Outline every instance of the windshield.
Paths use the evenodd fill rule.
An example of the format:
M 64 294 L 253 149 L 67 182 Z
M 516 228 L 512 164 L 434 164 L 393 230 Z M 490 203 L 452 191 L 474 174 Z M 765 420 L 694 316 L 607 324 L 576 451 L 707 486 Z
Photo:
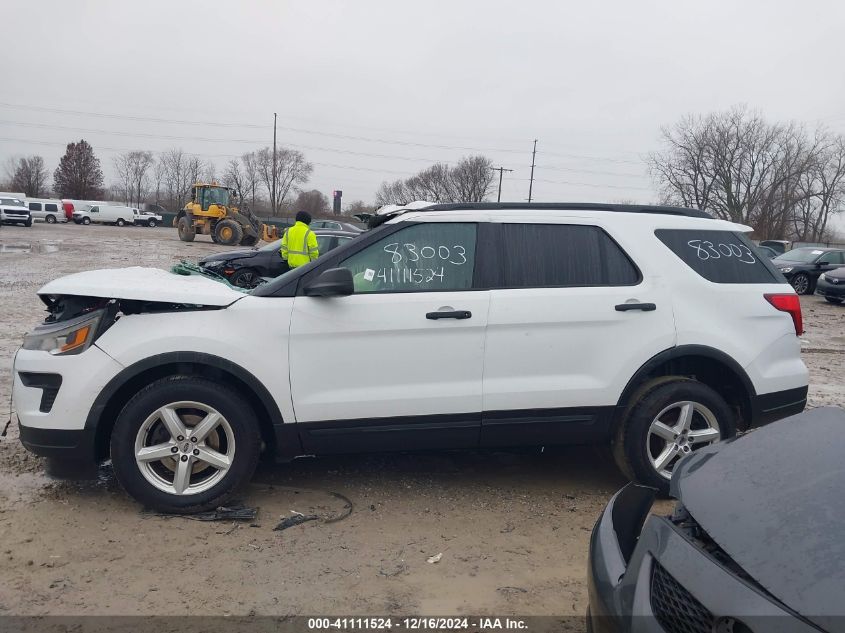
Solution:
M 791 250 L 777 257 L 773 260 L 775 263 L 782 262 L 788 262 L 811 263 L 815 261 L 824 251 L 820 249 L 806 248 L 801 248 L 797 249 Z
M 21 200 L 13 198 L 5 198 L 0 201 L 3 205 L 19 206 L 25 206 Z
M 216 204 L 226 206 L 229 202 L 229 190 L 221 187 L 214 187 L 204 189 L 204 202 L 203 206 L 206 207 L 212 204 Z

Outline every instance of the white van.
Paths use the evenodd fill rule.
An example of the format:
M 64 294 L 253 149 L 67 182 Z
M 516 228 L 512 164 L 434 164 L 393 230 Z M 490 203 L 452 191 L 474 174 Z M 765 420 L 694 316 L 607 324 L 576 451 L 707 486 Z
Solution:
M 43 221 L 47 223 L 68 222 L 61 200 L 47 199 L 26 198 L 24 201 L 29 208 L 31 216 L 34 221 Z
M 136 210 L 130 207 L 98 204 L 90 207 L 87 211 L 74 212 L 73 216 L 74 222 L 85 224 L 95 223 L 112 224 L 119 226 L 123 226 L 127 224 L 134 224 L 135 214 Z

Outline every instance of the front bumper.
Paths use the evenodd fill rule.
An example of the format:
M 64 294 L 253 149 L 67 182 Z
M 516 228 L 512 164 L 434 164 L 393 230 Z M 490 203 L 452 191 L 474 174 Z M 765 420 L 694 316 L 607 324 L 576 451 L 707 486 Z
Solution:
M 833 284 L 820 277 L 816 286 L 816 294 L 835 299 L 841 299 L 845 300 L 845 280 L 844 280 L 837 284 Z
M 612 498 L 593 530 L 589 549 L 588 579 L 590 626 L 595 633 L 628 632 L 653 632 L 658 633 L 697 630 L 689 627 L 690 619 L 710 621 L 708 630 L 777 631 L 796 633 L 819 633 L 817 629 L 792 614 L 770 599 L 754 585 L 742 579 L 690 540 L 667 518 L 650 514 L 638 535 L 618 534 L 617 529 L 623 521 L 617 520 L 614 527 L 614 510 L 632 483 Z M 637 537 L 634 551 L 626 562 L 620 542 Z M 666 595 L 666 577 L 674 585 L 674 594 Z M 743 629 L 732 625 L 731 621 L 739 621 L 749 628 Z M 659 569 L 660 579 L 654 579 Z
M 54 356 L 46 352 L 20 349 L 16 354 L 13 369 L 13 401 L 19 424 L 21 441 L 25 448 L 35 454 L 63 461 L 95 463 L 95 429 L 86 427 L 86 423 L 94 401 L 108 382 L 124 368 L 94 344 L 80 355 Z

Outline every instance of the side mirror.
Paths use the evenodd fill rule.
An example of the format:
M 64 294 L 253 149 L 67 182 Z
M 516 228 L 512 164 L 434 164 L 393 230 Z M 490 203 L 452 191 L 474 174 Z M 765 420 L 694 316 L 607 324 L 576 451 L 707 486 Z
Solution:
M 320 296 L 324 297 L 337 296 L 346 296 L 354 294 L 354 285 L 352 273 L 348 268 L 334 268 L 325 271 L 307 286 L 304 291 L 306 296 Z

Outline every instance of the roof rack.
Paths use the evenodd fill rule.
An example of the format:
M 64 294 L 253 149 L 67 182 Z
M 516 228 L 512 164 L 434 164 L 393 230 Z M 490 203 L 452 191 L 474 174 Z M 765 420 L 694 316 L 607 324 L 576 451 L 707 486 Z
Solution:
M 713 219 L 711 215 L 701 210 L 681 207 L 654 205 L 611 204 L 597 203 L 573 203 L 569 202 L 551 203 L 519 203 L 453 203 L 433 204 L 424 208 L 414 209 L 420 211 L 449 211 L 472 210 L 570 210 L 603 211 L 633 213 L 647 213 Z

